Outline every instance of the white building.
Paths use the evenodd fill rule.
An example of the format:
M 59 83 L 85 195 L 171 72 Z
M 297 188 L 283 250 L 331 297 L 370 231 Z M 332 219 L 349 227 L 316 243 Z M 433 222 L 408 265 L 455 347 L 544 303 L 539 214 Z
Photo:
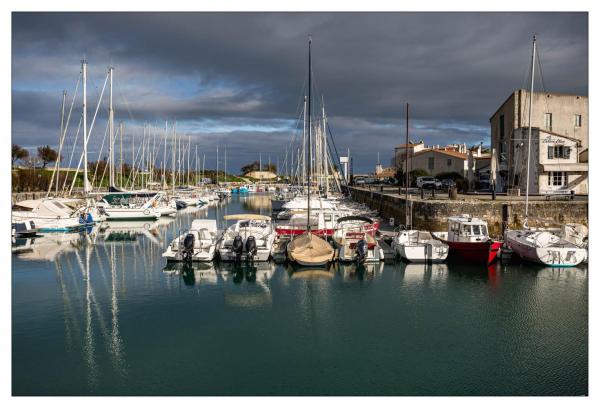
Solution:
M 529 194 L 544 194 L 556 191 L 573 191 L 577 194 L 588 194 L 588 163 L 582 163 L 580 159 L 581 154 L 584 150 L 580 139 L 537 128 L 532 128 L 531 145 L 529 188 Z M 527 147 L 528 128 L 524 127 L 515 130 L 515 139 L 513 155 L 515 164 L 514 175 L 514 184 L 524 194 L 526 189 Z

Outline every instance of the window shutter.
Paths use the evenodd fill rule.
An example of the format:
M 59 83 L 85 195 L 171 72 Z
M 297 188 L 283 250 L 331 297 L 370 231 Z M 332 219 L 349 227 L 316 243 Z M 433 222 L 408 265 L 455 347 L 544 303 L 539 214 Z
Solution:
M 565 147 L 564 150 L 564 157 L 565 159 L 569 159 L 570 158 L 570 154 L 571 148 L 569 147 Z
M 553 152 L 554 154 L 554 148 L 553 146 L 549 146 L 548 149 L 548 159 L 553 159 L 554 157 Z

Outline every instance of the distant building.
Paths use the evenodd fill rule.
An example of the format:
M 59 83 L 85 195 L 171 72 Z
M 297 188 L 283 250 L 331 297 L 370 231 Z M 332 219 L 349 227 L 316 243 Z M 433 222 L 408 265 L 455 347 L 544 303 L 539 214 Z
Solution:
M 490 118 L 491 140 L 491 147 L 496 149 L 498 156 L 498 179 L 497 186 L 499 191 L 503 191 L 509 187 L 515 185 L 515 170 L 520 164 L 514 154 L 515 150 L 514 146 L 522 141 L 517 138 L 515 132 L 519 129 L 527 128 L 529 124 L 529 91 L 520 89 L 513 92 Z M 530 126 L 580 141 L 581 149 L 586 149 L 588 145 L 588 96 L 538 92 L 533 92 L 533 109 Z
M 380 165 L 382 164 L 377 164 L 376 167 L 375 172 L 375 176 L 377 179 L 390 178 L 394 177 L 396 173 L 396 168 L 394 167 L 384 167 Z
M 580 161 L 584 152 L 587 156 L 587 149 L 583 149 L 579 139 L 537 128 L 532 128 L 529 182 L 529 194 L 543 194 L 555 191 L 573 191 L 577 194 L 588 194 L 588 163 Z M 514 186 L 519 188 L 522 194 L 526 191 L 527 149 L 527 140 L 528 128 L 519 128 L 514 131 L 515 139 L 522 141 L 514 144 L 513 156 L 517 165 L 514 170 Z
M 391 166 L 397 168 L 402 167 L 408 150 L 408 155 L 409 157 L 422 150 L 426 148 L 422 140 L 417 143 L 402 144 L 395 147 L 394 152 L 394 158 L 392 159 Z
M 457 173 L 466 179 L 468 175 L 469 152 L 473 155 L 473 162 L 472 169 L 474 175 L 477 175 L 479 169 L 489 165 L 491 157 L 491 153 L 485 152 L 481 144 L 469 149 L 466 144 L 453 144 L 442 147 L 438 145 L 434 146 L 427 146 L 421 141 L 417 143 L 408 144 L 409 171 L 422 170 L 433 176 L 444 173 Z M 405 169 L 406 145 L 396 146 L 394 162 L 396 168 Z
M 255 179 L 264 180 L 269 180 L 276 179 L 277 175 L 275 173 L 268 171 L 253 171 L 246 174 L 245 175 L 246 177 L 250 177 Z

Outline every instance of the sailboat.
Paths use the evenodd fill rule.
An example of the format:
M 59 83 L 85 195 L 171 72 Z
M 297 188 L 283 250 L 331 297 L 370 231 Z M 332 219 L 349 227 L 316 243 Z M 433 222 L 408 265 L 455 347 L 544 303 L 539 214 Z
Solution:
M 323 265 L 333 260 L 334 255 L 334 251 L 330 244 L 324 239 L 316 235 L 311 232 L 311 216 L 310 218 L 312 180 L 311 175 L 311 167 L 310 163 L 307 168 L 308 169 L 307 184 L 307 225 L 306 230 L 303 234 L 295 236 L 289 243 L 287 247 L 288 258 L 292 261 L 305 266 L 312 266 Z M 311 74 L 312 70 L 311 57 L 311 40 L 309 37 L 309 54 L 308 58 L 309 62 L 308 83 L 308 106 L 307 110 L 309 135 L 308 139 L 309 155 L 309 164 L 312 159 L 312 151 L 311 136 L 312 132 L 311 125 Z
M 519 230 L 507 230 L 505 233 L 505 242 L 508 247 L 525 260 L 550 266 L 575 266 L 587 259 L 587 250 L 572 243 L 552 232 L 545 230 L 533 230 L 529 228 L 528 224 L 530 155 L 531 149 L 531 123 L 535 69 L 536 47 L 536 38 L 534 35 L 533 40 L 533 44 L 531 68 L 531 85 L 529 99 L 529 107 L 526 176 L 526 190 L 525 213 L 523 229 Z
M 409 105 L 407 103 L 406 108 L 406 129 L 405 160 L 406 192 L 405 203 L 406 223 L 407 229 L 402 230 L 393 238 L 392 247 L 398 256 L 410 262 L 442 262 L 446 260 L 449 252 L 449 245 L 442 241 L 433 237 L 430 232 L 426 231 L 415 230 L 410 228 L 412 217 L 411 211 L 412 207 L 409 203 L 409 181 L 408 158 L 408 147 L 409 143 L 408 130 L 409 129 L 408 122 Z

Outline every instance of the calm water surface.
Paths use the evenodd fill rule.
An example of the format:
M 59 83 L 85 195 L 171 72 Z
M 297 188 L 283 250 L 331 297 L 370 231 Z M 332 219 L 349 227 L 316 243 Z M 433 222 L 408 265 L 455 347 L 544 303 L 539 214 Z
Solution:
M 221 219 L 222 215 L 241 212 L 270 213 L 268 196 L 236 198 L 218 207 L 180 212 L 176 219 L 163 217 L 156 223 L 114 223 L 86 234 L 48 234 L 12 258 L 12 356 L 13 394 L 18 395 L 583 395 L 588 393 L 588 268 L 544 268 L 528 264 L 498 265 L 491 270 L 461 265 L 409 265 L 399 263 L 359 268 L 353 265 L 334 266 L 328 270 L 295 270 L 291 266 L 267 264 L 238 268 L 225 264 L 180 268 L 168 267 L 160 255 L 172 238 L 199 216 Z

